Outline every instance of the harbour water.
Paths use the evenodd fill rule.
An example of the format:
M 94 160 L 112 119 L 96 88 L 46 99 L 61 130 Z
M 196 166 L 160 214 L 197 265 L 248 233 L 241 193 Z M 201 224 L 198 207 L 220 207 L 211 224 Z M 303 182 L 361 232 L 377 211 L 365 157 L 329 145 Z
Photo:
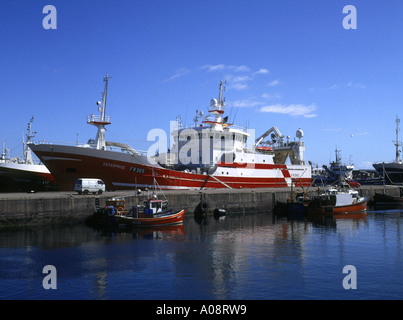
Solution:
M 195 221 L 191 213 L 185 217 L 183 228 L 177 226 L 170 229 L 146 229 L 119 232 L 101 231 L 82 225 L 43 228 L 35 230 L 0 231 L 0 299 L 81 299 L 185 300 L 224 300 L 309 299 L 401 299 L 403 295 L 403 209 L 378 209 L 369 207 L 365 218 L 309 221 L 300 217 L 282 217 L 270 212 L 228 215 L 225 219 L 216 220 L 212 217 L 200 224 Z M 45 289 L 45 277 L 50 276 L 56 288 Z M 343 272 L 344 266 L 354 266 L 355 272 Z M 347 289 L 343 283 L 352 284 L 355 280 L 356 288 Z M 43 272 L 43 267 L 54 266 L 55 272 L 49 271 Z

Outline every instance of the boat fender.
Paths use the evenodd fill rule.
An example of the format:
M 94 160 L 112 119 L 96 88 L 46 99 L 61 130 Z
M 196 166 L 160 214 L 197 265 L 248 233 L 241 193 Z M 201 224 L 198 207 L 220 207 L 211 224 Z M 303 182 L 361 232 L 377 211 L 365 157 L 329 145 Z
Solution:
M 206 202 L 202 202 L 200 203 L 201 209 L 203 212 L 204 213 L 206 213 L 208 208 L 208 203 Z
M 202 222 L 207 223 L 207 216 L 208 206 L 207 202 L 202 201 L 200 202 L 199 202 L 194 211 L 194 216 L 196 223 L 201 224 Z
M 216 208 L 214 211 L 214 218 L 217 220 L 222 217 L 225 217 L 226 215 L 226 210 L 224 209 Z

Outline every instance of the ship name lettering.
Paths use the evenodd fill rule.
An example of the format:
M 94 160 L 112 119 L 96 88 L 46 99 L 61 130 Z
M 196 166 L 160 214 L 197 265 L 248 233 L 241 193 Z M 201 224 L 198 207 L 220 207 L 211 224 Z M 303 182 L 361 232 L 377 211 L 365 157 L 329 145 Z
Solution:
M 104 162 L 103 165 L 103 166 L 108 167 L 115 168 L 123 170 L 125 170 L 125 166 L 124 165 L 120 165 L 111 163 Z
M 130 171 L 138 173 L 143 173 L 146 171 L 142 168 L 134 167 L 130 167 Z

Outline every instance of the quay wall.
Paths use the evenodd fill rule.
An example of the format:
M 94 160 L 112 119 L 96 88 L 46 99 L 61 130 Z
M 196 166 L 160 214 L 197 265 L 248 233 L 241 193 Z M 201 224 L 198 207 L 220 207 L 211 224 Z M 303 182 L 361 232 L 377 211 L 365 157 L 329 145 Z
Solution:
M 133 191 L 117 191 L 113 192 L 106 192 L 101 195 L 79 195 L 73 192 L 43 192 L 30 194 L 18 193 L 12 193 L 0 194 L 0 229 L 6 227 L 29 227 L 33 226 L 83 222 L 87 218 L 93 214 L 97 206 L 104 207 L 107 199 L 114 197 L 124 197 L 126 201 L 126 207 L 129 208 L 139 203 L 153 194 L 144 192 L 139 196 Z M 202 201 L 207 202 L 210 213 L 217 208 L 224 209 L 229 213 L 243 213 L 249 211 L 271 211 L 277 201 L 286 201 L 290 195 L 290 188 L 278 188 L 276 189 L 248 189 L 230 190 L 226 189 L 202 190 L 180 190 L 172 191 L 156 192 L 159 199 L 167 198 L 169 205 L 173 210 L 186 209 L 186 215 L 193 215 L 196 206 Z M 383 186 L 362 186 L 358 189 L 361 194 L 367 196 L 370 201 L 376 192 L 382 192 Z M 386 191 L 387 195 L 400 196 L 400 188 L 387 186 Z M 313 188 L 308 192 L 308 196 L 317 192 L 317 188 Z

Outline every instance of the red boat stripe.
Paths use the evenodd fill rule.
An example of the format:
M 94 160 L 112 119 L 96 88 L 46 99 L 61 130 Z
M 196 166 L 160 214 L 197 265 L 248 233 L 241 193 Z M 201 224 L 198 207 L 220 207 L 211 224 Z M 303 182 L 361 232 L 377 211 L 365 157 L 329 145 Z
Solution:
M 237 168 L 256 169 L 287 169 L 286 165 L 267 164 L 259 163 L 239 163 L 235 162 L 229 163 L 223 162 L 219 162 L 217 167 Z

